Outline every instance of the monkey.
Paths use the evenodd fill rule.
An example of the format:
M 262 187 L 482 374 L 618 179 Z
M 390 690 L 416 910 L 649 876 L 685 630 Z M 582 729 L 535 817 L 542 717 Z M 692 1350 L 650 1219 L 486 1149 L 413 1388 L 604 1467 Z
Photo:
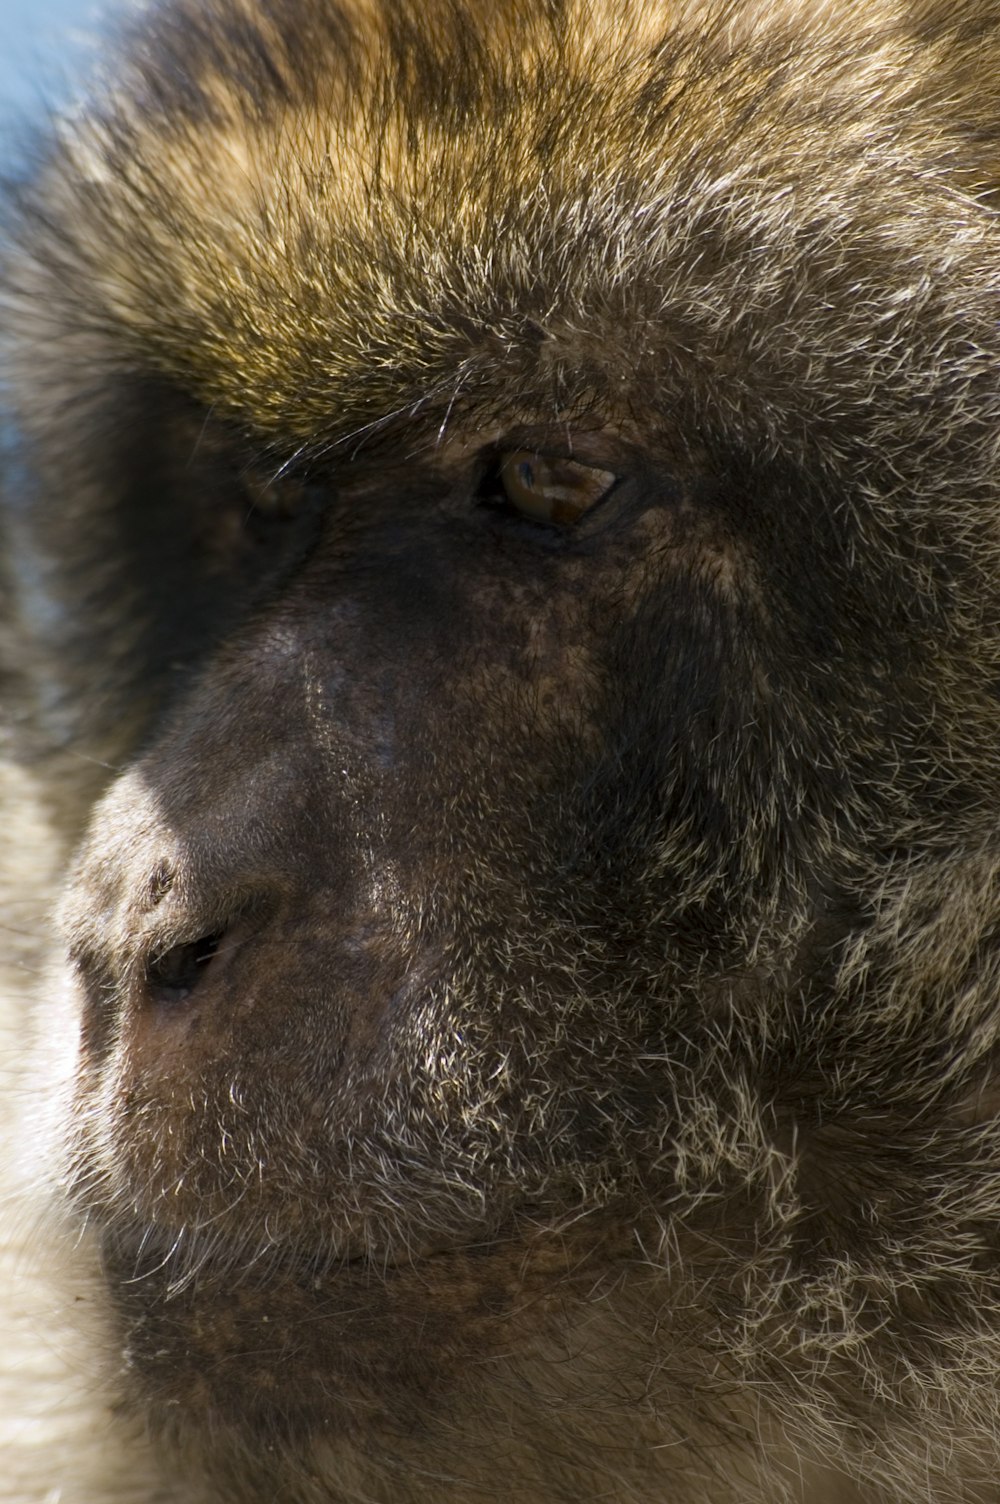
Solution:
M 577 1504 L 994 1504 L 1000 1497 L 1000 529 L 998 525 L 1000 4 L 933 0 L 692 0 L 162 0 L 115 22 L 82 100 L 47 124 L 3 191 L 0 314 L 3 763 L 0 769 L 4 1127 L 0 1500 L 5 1504 Z

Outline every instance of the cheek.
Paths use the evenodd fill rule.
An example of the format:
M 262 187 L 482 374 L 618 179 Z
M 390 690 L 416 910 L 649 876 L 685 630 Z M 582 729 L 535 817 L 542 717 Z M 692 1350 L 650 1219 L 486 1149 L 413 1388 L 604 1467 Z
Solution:
M 487 761 L 500 790 L 508 778 L 517 790 L 531 784 L 559 786 L 583 782 L 615 728 L 607 723 L 607 710 L 615 701 L 613 646 L 628 618 L 624 594 L 625 576 L 616 561 L 604 566 L 595 558 L 559 558 L 558 569 L 518 570 L 516 556 L 503 571 L 493 567 L 487 575 L 471 570 L 464 586 L 470 628 L 455 654 L 430 718 L 440 740 L 447 739 L 449 727 L 459 728 L 450 748 L 474 780 L 483 778 Z M 518 822 L 521 805 L 516 792 L 507 806 L 497 799 L 497 816 Z

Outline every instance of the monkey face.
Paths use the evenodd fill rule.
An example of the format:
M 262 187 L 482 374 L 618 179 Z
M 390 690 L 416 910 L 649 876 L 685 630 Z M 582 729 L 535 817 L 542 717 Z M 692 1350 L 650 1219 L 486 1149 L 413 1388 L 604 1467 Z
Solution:
M 203 1406 L 247 1419 L 272 1403 L 274 1353 L 251 1359 L 264 1321 L 280 1346 L 281 1412 L 293 1418 L 408 1415 L 478 1360 L 529 1341 L 525 1326 L 602 1279 L 611 1244 L 627 1264 L 660 1196 L 677 1192 L 662 1146 L 680 1120 L 675 1073 L 693 1069 L 692 1039 L 732 1007 L 726 990 L 754 987 L 746 939 L 795 905 L 795 876 L 771 868 L 754 827 L 767 807 L 776 821 L 795 794 L 776 779 L 753 708 L 758 667 L 745 647 L 761 626 L 748 541 L 738 536 L 717 480 L 664 446 L 662 456 L 595 424 L 415 442 L 413 431 L 286 489 L 283 539 L 270 532 L 265 585 L 97 811 L 66 910 L 84 1027 L 77 1114 L 78 1195 L 100 1221 L 139 1369 L 164 1403 Z M 399 1365 L 400 1332 L 420 1332 L 412 1361 Z M 641 1160 L 643 1207 L 630 1204 Z M 536 515 L 543 505 L 565 509 L 566 521 Z
M 664 1207 L 695 1204 L 684 1126 L 691 1096 L 726 1112 L 732 1072 L 754 1070 L 755 1034 L 734 1035 L 734 1020 L 779 1016 L 791 989 L 824 985 L 804 961 L 820 916 L 834 944 L 847 931 L 822 909 L 814 884 L 844 881 L 829 848 L 862 782 L 835 754 L 856 712 L 846 695 L 817 710 L 815 658 L 803 667 L 802 636 L 862 639 L 830 582 L 814 575 L 804 598 L 782 597 L 801 546 L 794 535 L 764 548 L 739 485 L 669 438 L 642 444 L 591 416 L 569 425 L 426 436 L 410 423 L 372 448 L 260 494 L 247 479 L 233 512 L 271 507 L 264 560 L 245 562 L 254 542 L 213 516 L 217 552 L 254 576 L 244 613 L 202 661 L 96 812 L 65 912 L 83 1031 L 74 1136 L 78 1199 L 99 1226 L 131 1361 L 160 1413 L 207 1414 L 240 1430 L 265 1424 L 296 1435 L 407 1427 L 455 1405 L 473 1367 L 523 1362 L 575 1321 L 617 1280 L 630 1321 L 664 1293 L 648 1276 L 643 1249 L 664 1239 Z M 716 1196 L 749 1199 L 730 1235 L 741 1241 L 765 1194 L 718 1165 Z M 758 1151 L 766 1161 L 784 1127 L 769 1103 Z M 836 579 L 844 553 L 831 541 L 823 565 Z

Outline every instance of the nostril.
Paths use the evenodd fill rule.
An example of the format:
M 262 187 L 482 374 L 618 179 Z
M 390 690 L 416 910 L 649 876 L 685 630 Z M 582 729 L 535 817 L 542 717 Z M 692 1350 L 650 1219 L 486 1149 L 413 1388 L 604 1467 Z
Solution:
M 146 983 L 149 996 L 153 1002 L 167 1004 L 181 1001 L 191 994 L 204 976 L 207 967 L 217 952 L 224 932 L 220 931 L 187 943 L 175 946 L 150 960 L 146 974 Z

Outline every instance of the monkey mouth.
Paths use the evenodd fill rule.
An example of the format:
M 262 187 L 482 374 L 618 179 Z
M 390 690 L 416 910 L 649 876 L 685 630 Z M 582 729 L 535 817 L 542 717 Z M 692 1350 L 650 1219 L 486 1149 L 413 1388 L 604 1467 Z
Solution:
M 417 1239 L 387 1233 L 378 1245 L 362 1246 L 361 1239 L 345 1236 L 325 1246 L 276 1241 L 262 1227 L 254 1244 L 250 1232 L 227 1233 L 209 1223 L 175 1229 L 142 1219 L 117 1217 L 106 1221 L 98 1234 L 105 1263 L 117 1281 L 156 1292 L 156 1299 L 173 1300 L 201 1287 L 214 1287 L 249 1277 L 262 1289 L 291 1285 L 318 1291 L 361 1280 L 365 1285 L 459 1259 L 473 1258 L 504 1243 L 513 1233 L 449 1241 L 441 1237 Z
M 479 1185 L 443 1177 L 440 1165 L 399 1158 L 391 1165 L 378 1142 L 354 1147 L 338 1161 L 327 1147 L 322 1180 L 309 1190 L 295 1184 L 293 1168 L 277 1165 L 260 1179 L 199 1162 L 192 1152 L 176 1176 L 162 1161 L 167 1132 L 122 1134 L 116 1142 L 86 1140 L 88 1115 L 78 1138 L 71 1197 L 99 1239 L 112 1278 L 168 1300 L 199 1289 L 249 1278 L 262 1289 L 287 1284 L 307 1289 L 405 1278 L 472 1261 L 568 1236 L 585 1244 L 610 1216 L 606 1183 L 602 1200 L 589 1193 L 579 1166 L 570 1174 L 520 1162 L 483 1172 Z M 594 1164 L 594 1178 L 607 1176 L 607 1166 Z

